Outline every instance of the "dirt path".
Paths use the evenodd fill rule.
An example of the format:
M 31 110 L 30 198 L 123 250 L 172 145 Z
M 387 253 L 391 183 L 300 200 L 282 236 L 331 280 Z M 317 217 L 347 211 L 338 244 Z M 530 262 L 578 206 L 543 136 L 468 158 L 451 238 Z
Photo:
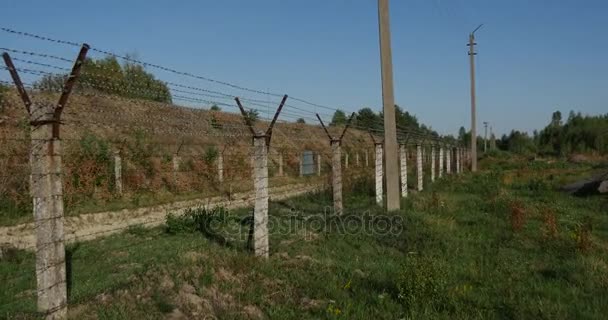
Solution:
M 184 201 L 149 207 L 134 209 L 126 209 L 117 211 L 86 214 L 65 218 L 65 239 L 68 243 L 92 239 L 109 235 L 136 225 L 151 227 L 163 224 L 168 213 L 180 214 L 184 209 L 204 207 L 209 208 L 220 206 L 230 209 L 242 208 L 253 205 L 253 194 L 250 192 L 235 194 L 231 200 L 221 197 L 217 197 Z M 0 245 L 8 245 L 21 249 L 35 249 L 34 222 L 19 225 L 6 227 L 0 227 Z M 280 200 L 320 190 L 324 184 L 299 184 L 270 188 L 270 200 Z

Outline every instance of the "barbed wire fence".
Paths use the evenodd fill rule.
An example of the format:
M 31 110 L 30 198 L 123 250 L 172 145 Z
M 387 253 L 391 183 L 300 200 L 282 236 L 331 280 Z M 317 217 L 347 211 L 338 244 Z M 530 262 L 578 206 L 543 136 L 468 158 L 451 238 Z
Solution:
M 6 218 L 10 223 L 31 223 L 22 212 L 33 212 L 32 234 L 22 239 L 13 239 L 19 248 L 36 251 L 37 310 L 49 318 L 66 317 L 68 303 L 65 244 L 92 239 L 136 226 L 151 227 L 164 223 L 167 212 L 176 212 L 195 206 L 253 207 L 250 228 L 252 252 L 257 256 L 268 257 L 270 250 L 268 223 L 269 200 L 332 189 L 333 214 L 338 215 L 344 213 L 343 192 L 351 190 L 358 178 L 374 183 L 376 204 L 383 207 L 384 161 L 399 161 L 401 170 L 401 195 L 408 197 L 408 163 L 416 163 L 416 190 L 423 191 L 424 171 L 431 171 L 431 182 L 450 174 L 453 165 L 456 173 L 462 173 L 470 157 L 467 149 L 416 128 L 397 127 L 400 148 L 399 159 L 383 159 L 383 122 L 361 124 L 353 113 L 345 125 L 326 125 L 338 109 L 295 97 L 246 87 L 115 54 L 107 50 L 4 28 L 0 29 L 13 35 L 79 49 L 76 59 L 18 48 L 0 48 L 5 63 L 0 84 L 10 89 L 0 99 L 0 197 L 11 203 Z M 80 231 L 71 227 L 70 222 L 79 213 L 89 213 L 86 207 L 92 203 L 98 208 L 111 208 L 113 204 L 160 208 L 160 212 L 134 217 L 120 217 L 103 211 L 95 214 L 116 218 L 116 222 L 102 228 Z M 170 92 L 146 78 L 135 76 L 118 85 L 111 76 L 116 69 L 102 68 L 100 72 L 87 72 L 86 59 L 112 57 L 124 63 L 170 75 L 175 80 L 162 82 Z M 270 97 L 279 104 L 273 117 L 268 114 Z M 145 196 L 165 199 L 157 202 L 146 202 Z M 24 270 L 24 280 L 32 277 L 30 270 Z

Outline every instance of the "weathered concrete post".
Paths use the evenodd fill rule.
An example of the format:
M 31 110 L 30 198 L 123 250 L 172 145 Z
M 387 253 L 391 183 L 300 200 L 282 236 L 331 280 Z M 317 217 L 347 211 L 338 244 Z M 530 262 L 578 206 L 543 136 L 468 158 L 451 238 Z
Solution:
M 181 160 L 178 154 L 174 154 L 172 158 L 173 179 L 174 183 L 174 184 L 176 187 L 177 188 L 179 184 L 179 172 Z
M 356 166 L 359 167 L 360 167 L 360 162 L 359 153 L 358 151 L 355 155 L 356 161 Z
M 417 153 L 417 190 L 422 192 L 423 188 L 423 172 L 422 149 L 421 145 L 417 145 L 416 147 Z
M 64 212 L 62 181 L 62 156 L 61 141 L 53 136 L 53 105 L 36 104 L 32 105 L 30 120 L 32 122 L 31 129 L 30 165 L 31 166 L 30 185 L 30 190 L 33 200 L 34 228 L 36 236 L 36 270 L 38 306 L 39 311 L 45 313 L 47 319 L 63 319 L 67 317 L 67 298 L 63 216 Z
M 456 173 L 459 174 L 461 173 L 461 167 L 460 152 L 460 148 L 456 148 L 455 150 L 456 154 Z
M 348 169 L 349 167 L 349 156 L 348 152 L 346 153 L 345 154 L 345 169 Z
M 62 152 L 60 136 L 61 115 L 68 102 L 69 96 L 77 80 L 90 45 L 83 44 L 69 76 L 63 85 L 58 102 L 54 105 L 44 102 L 33 103 L 28 95 L 8 53 L 2 53 L 3 59 L 29 115 L 30 133 L 30 192 L 33 203 L 34 227 L 36 239 L 36 253 L 37 308 L 47 319 L 67 319 L 67 298 L 66 267 L 64 237 L 64 224 L 63 220 L 64 212 L 62 174 Z
M 122 173 L 122 162 L 121 158 L 120 151 L 115 151 L 114 154 L 114 166 L 115 186 L 116 194 L 120 196 L 124 195 L 123 194 Z
M 431 146 L 430 160 L 431 164 L 431 181 L 434 182 L 435 180 L 435 147 L 433 146 Z
M 407 150 L 405 145 L 401 145 L 400 148 L 400 163 L 401 185 L 401 191 L 402 197 L 407 197 L 408 193 L 407 184 Z
M 282 153 L 279 153 L 278 164 L 279 164 L 278 175 L 278 176 L 282 177 L 284 175 L 283 166 L 283 157 Z
M 330 142 L 332 151 L 332 178 L 333 200 L 334 213 L 337 215 L 341 215 L 343 211 L 342 192 L 342 184 L 341 163 L 342 159 L 341 150 L 341 140 L 333 140 Z
M 269 253 L 268 224 L 268 203 L 269 199 L 268 186 L 268 164 L 267 157 L 268 157 L 266 141 L 266 136 L 254 136 L 253 168 L 253 172 L 255 200 L 254 207 L 253 244 L 253 248 L 255 256 L 268 257 Z
M 375 176 L 376 198 L 376 202 L 381 206 L 383 202 L 383 147 L 382 143 L 375 143 Z
M 446 173 L 447 175 L 451 174 L 451 157 L 452 149 L 451 147 L 446 149 Z
M 304 169 L 303 167 L 304 165 L 303 166 L 303 161 L 302 157 L 303 158 L 302 154 L 300 154 L 298 159 L 299 165 L 299 177 L 303 177 L 303 173 Z
M 218 153 L 217 162 L 218 180 L 219 183 L 223 183 L 224 170 L 223 167 L 223 153 L 221 152 Z
M 321 159 L 321 155 L 319 152 L 317 155 L 317 175 L 320 176 L 321 176 L 322 167 L 321 164 L 322 164 Z
M 439 152 L 438 165 L 439 163 L 438 177 L 441 178 L 443 177 L 443 173 L 444 155 L 444 148 L 442 147 L 440 147 Z
M 368 151 L 366 149 L 365 151 L 365 166 L 368 167 L 369 165 Z

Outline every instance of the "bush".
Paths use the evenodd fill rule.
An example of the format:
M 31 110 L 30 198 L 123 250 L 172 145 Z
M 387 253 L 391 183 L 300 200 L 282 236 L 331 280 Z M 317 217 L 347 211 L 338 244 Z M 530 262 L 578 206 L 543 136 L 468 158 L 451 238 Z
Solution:
M 218 158 L 219 154 L 219 153 L 218 149 L 214 146 L 210 146 L 205 149 L 205 152 L 203 156 L 203 161 L 204 159 L 205 164 L 209 165 L 209 166 L 213 164 L 216 159 Z
M 223 224 L 227 223 L 227 211 L 222 207 L 219 207 L 211 209 L 202 208 L 192 209 L 188 209 L 181 215 L 168 214 L 166 220 L 166 232 L 170 234 L 189 233 L 200 232 L 206 235 L 213 236 L 217 236 Z

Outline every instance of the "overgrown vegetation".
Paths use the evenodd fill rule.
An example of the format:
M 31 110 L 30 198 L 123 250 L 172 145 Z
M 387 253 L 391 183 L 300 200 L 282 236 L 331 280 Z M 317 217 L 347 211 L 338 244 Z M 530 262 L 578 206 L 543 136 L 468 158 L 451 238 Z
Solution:
M 322 193 L 271 203 L 271 253 L 268 262 L 253 257 L 245 250 L 251 209 L 233 211 L 196 209 L 179 216 L 168 216 L 166 226 L 152 230 L 132 229 L 123 234 L 81 244 L 70 256 L 72 268 L 70 298 L 71 316 L 75 318 L 137 318 L 160 319 L 182 315 L 187 318 L 205 315 L 233 319 L 520 319 L 603 319 L 606 311 L 608 282 L 608 222 L 606 197 L 580 198 L 567 196 L 553 189 L 563 181 L 588 174 L 589 166 L 508 161 L 490 162 L 481 165 L 492 170 L 473 175 L 443 178 L 419 194 L 412 194 L 403 201 L 403 211 L 395 214 L 404 220 L 405 231 L 398 233 L 341 232 L 331 228 L 305 228 L 284 232 L 285 221 L 310 221 L 324 215 L 331 202 L 331 193 Z M 9 317 L 35 317 L 35 279 L 33 254 L 13 251 L 11 258 L 0 262 L 0 278 L 4 289 L 0 294 L 0 312 Z M 345 216 L 384 215 L 363 185 L 345 194 Z

